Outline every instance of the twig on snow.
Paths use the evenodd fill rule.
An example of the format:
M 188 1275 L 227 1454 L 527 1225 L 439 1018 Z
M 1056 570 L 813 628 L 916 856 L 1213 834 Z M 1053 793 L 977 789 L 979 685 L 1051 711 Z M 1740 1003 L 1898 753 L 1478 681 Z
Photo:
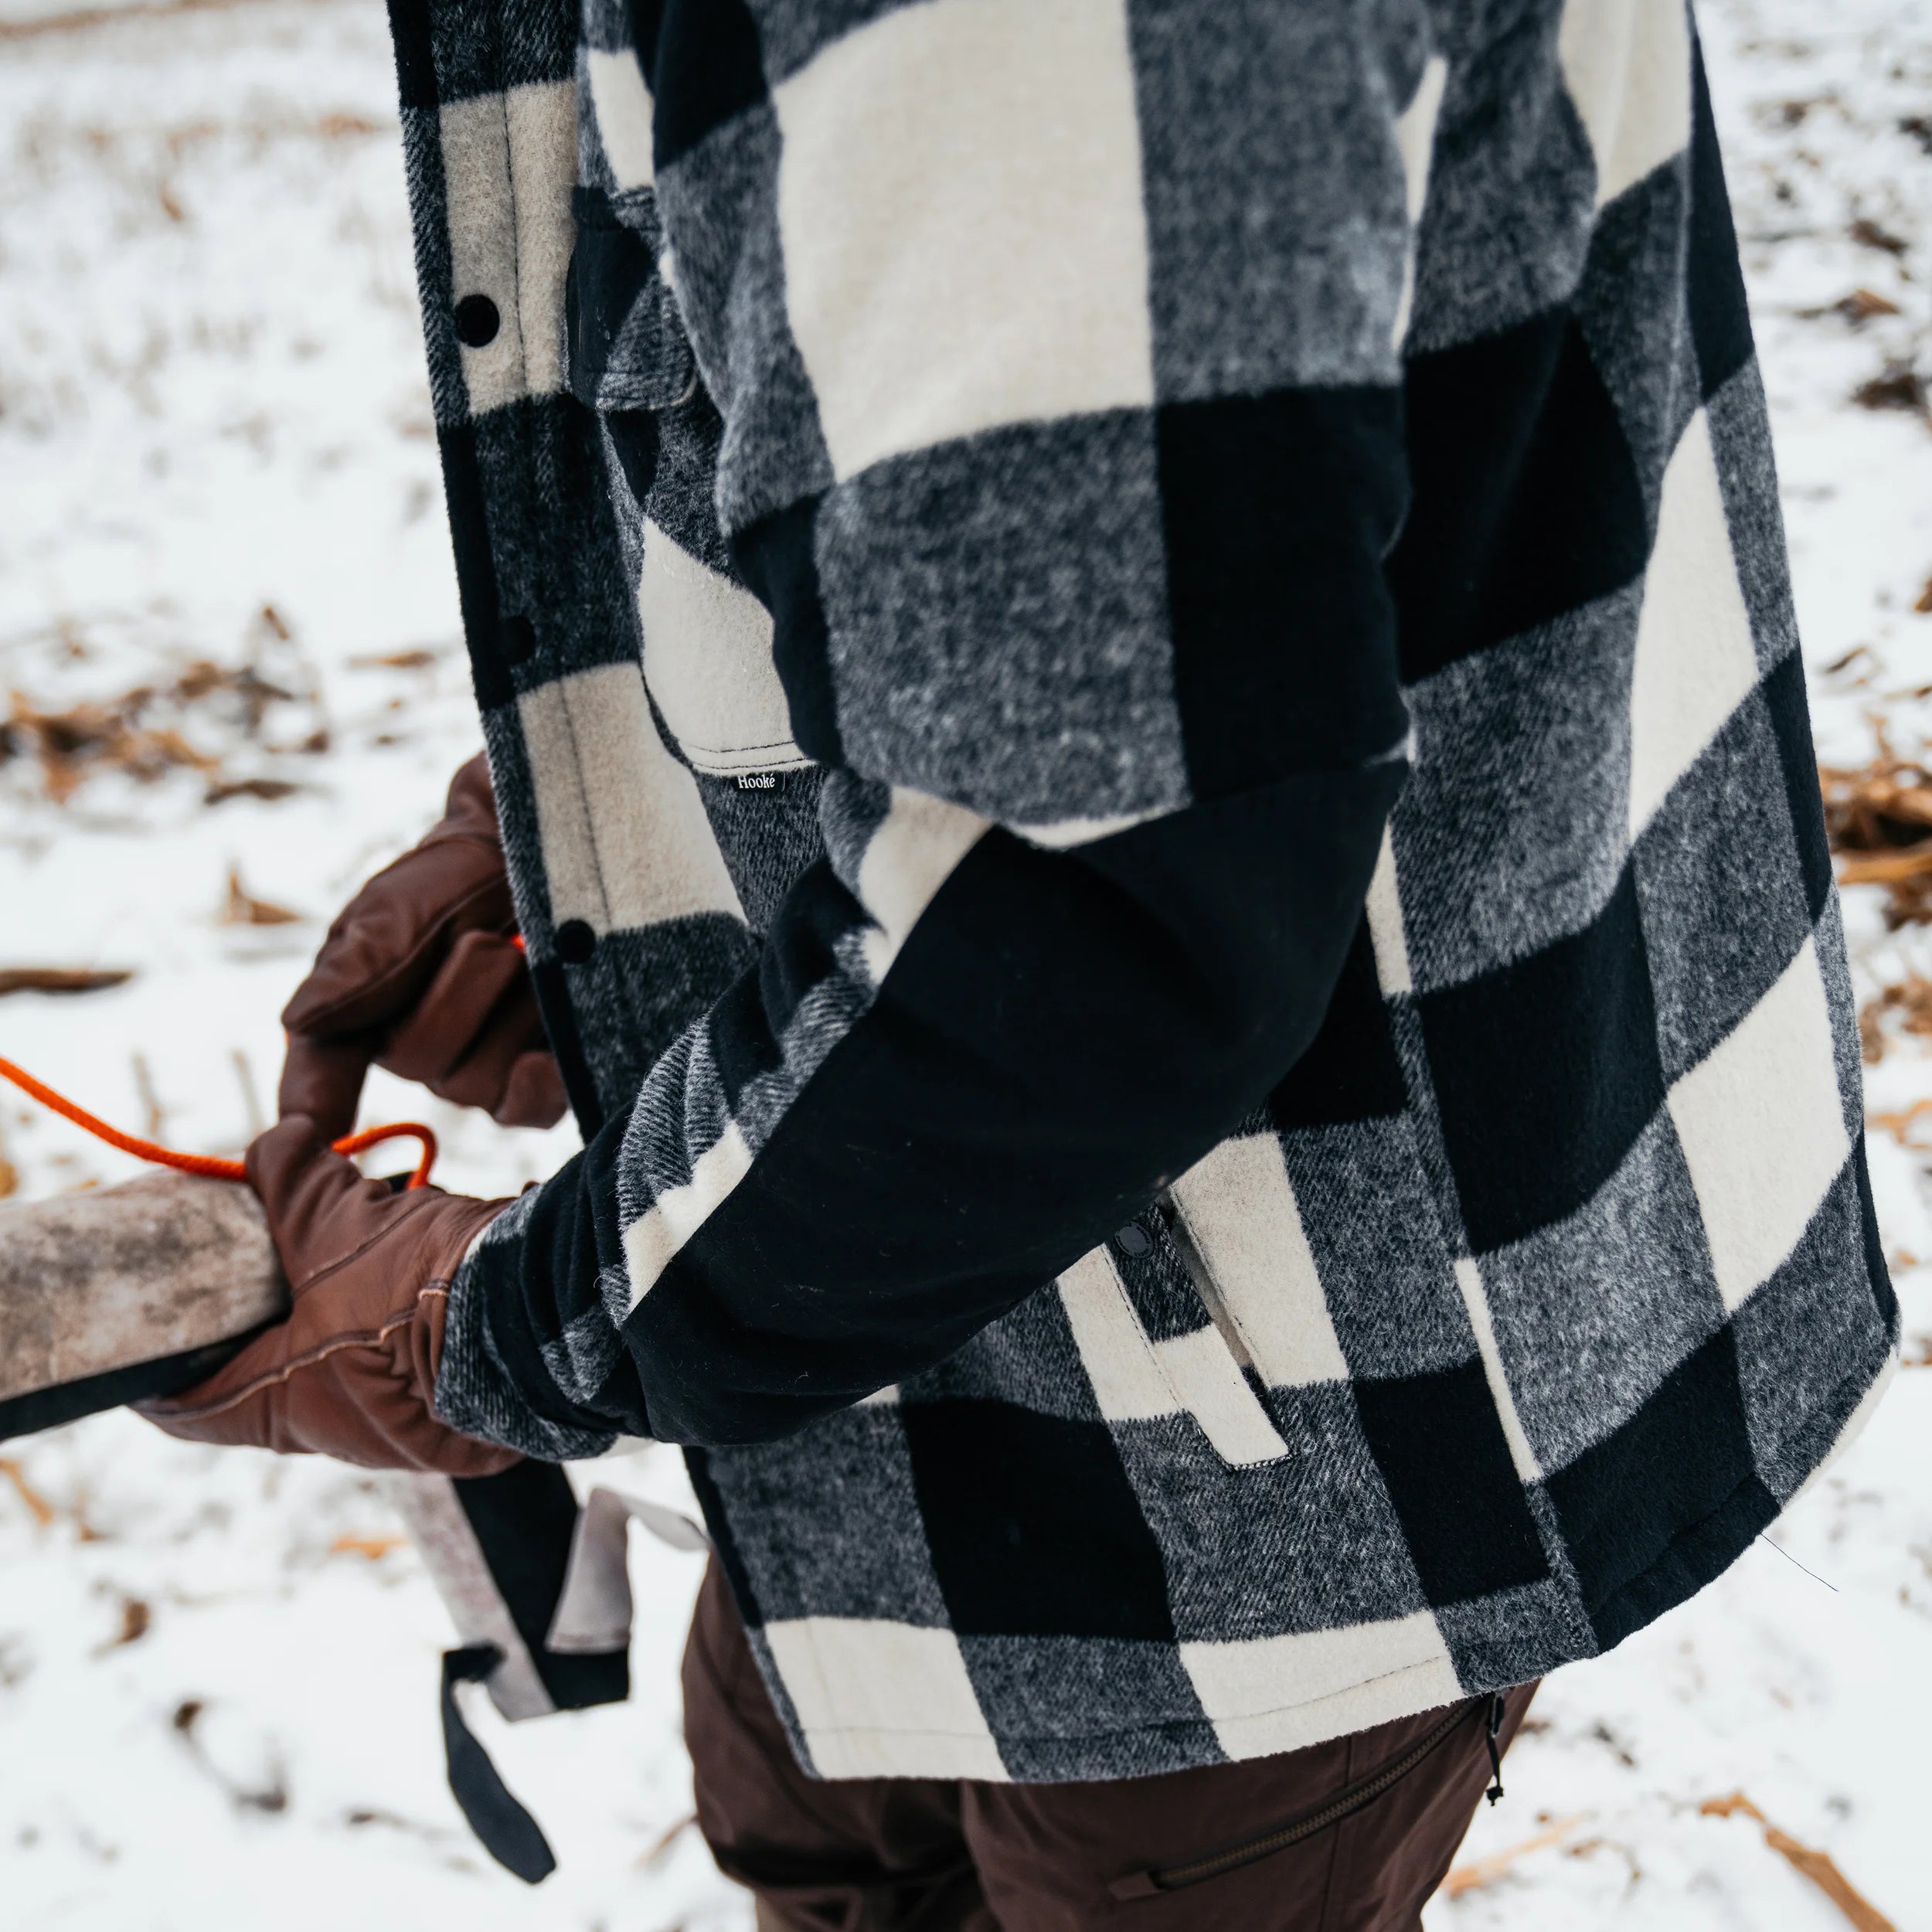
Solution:
M 1740 1790 L 1728 1796 L 1706 1800 L 1699 1808 L 1700 1815 L 1728 1818 L 1740 1812 L 1763 1827 L 1765 1843 L 1825 1894 L 1857 1932 L 1897 1932 L 1894 1923 L 1875 1907 L 1849 1882 L 1828 1854 L 1806 1846 L 1773 1825 Z

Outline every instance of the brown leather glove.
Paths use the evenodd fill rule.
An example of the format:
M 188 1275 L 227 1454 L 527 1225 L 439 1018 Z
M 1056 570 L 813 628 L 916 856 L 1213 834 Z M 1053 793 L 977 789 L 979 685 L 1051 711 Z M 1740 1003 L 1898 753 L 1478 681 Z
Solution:
M 413 849 L 369 881 L 332 924 L 311 971 L 281 1015 L 289 1037 L 278 1111 L 307 1115 L 332 1140 L 351 1131 L 364 1076 L 372 1062 L 423 1086 L 443 1099 L 487 1110 L 500 1124 L 549 1126 L 562 1117 L 566 1100 L 560 1076 L 546 1044 L 523 954 L 514 941 L 515 920 L 486 761 L 481 753 L 458 771 L 449 791 L 445 818 Z
M 364 1467 L 481 1476 L 517 1461 L 516 1453 L 468 1438 L 442 1423 L 432 1409 L 451 1279 L 476 1235 L 508 1203 L 456 1196 L 430 1187 L 394 1192 L 386 1182 L 364 1180 L 348 1160 L 333 1153 L 315 1122 L 299 1114 L 285 1118 L 250 1147 L 247 1165 L 294 1296 L 289 1317 L 257 1337 L 213 1376 L 179 1396 L 140 1405 L 141 1413 L 169 1434 L 205 1442 L 322 1453 Z

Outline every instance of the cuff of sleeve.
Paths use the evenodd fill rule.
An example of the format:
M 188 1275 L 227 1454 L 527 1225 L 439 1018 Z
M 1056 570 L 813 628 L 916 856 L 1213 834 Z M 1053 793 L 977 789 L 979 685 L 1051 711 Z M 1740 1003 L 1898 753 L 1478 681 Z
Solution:
M 522 1228 L 531 1196 L 528 1194 L 484 1228 L 471 1245 L 450 1284 L 442 1352 L 434 1396 L 434 1411 L 447 1425 L 467 1435 L 546 1461 L 577 1460 L 605 1454 L 617 1440 L 617 1430 L 553 1417 L 539 1408 L 536 1393 L 512 1372 L 505 1356 L 524 1352 L 498 1345 L 496 1325 L 514 1316 L 505 1289 L 515 1292 Z

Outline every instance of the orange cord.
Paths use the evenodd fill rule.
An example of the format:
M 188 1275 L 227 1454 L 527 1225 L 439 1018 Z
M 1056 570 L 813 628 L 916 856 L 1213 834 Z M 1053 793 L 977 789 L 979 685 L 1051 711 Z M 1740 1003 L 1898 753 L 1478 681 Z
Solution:
M 146 1161 L 186 1173 L 240 1182 L 247 1179 L 242 1161 L 177 1151 L 124 1133 L 94 1116 L 9 1060 L 0 1056 L 0 1073 L 46 1107 L 111 1146 Z M 407 1185 L 412 1189 L 426 1186 L 438 1150 L 435 1134 L 426 1124 L 401 1122 L 361 1130 L 333 1143 L 334 1151 L 346 1156 L 394 1138 L 412 1138 L 420 1142 L 422 1154 Z

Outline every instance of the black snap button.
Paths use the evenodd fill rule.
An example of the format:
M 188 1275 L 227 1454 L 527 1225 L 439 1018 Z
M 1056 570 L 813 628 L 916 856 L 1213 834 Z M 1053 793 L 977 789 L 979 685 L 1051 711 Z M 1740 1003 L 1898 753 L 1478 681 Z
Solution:
M 1121 1252 L 1130 1257 L 1138 1258 L 1150 1253 L 1153 1241 L 1146 1230 L 1138 1223 L 1131 1222 L 1117 1231 L 1114 1238 Z
M 590 957 L 595 947 L 596 936 L 590 924 L 581 920 L 570 920 L 560 926 L 556 934 L 558 954 L 565 963 L 571 964 L 583 964 Z
M 512 664 L 522 664 L 535 654 L 537 643 L 534 628 L 529 617 L 517 614 L 502 620 L 499 629 L 500 645 L 506 661 Z
M 474 294 L 464 298 L 456 304 L 454 315 L 457 339 L 468 346 L 478 349 L 488 345 L 496 337 L 500 325 L 499 312 L 495 303 L 485 294 Z

